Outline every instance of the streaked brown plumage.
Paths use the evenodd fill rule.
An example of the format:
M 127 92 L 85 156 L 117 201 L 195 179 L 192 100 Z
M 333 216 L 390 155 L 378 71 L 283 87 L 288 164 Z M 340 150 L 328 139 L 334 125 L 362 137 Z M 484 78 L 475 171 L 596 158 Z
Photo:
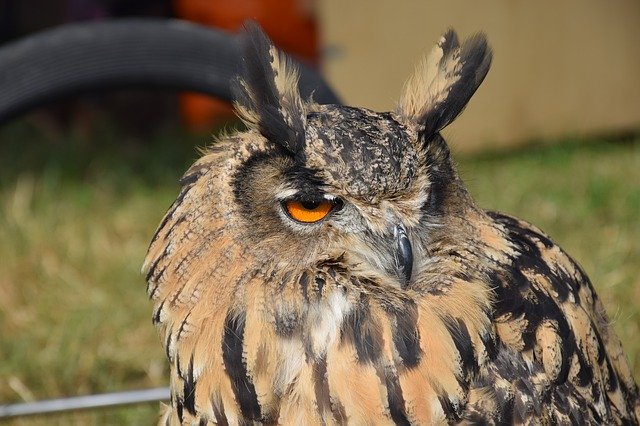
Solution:
M 483 35 L 477 35 L 460 44 L 450 30 L 408 82 L 395 113 L 378 113 L 364 109 L 319 105 L 299 99 L 296 72 L 255 27 L 245 41 L 245 71 L 237 85 L 237 108 L 249 129 L 219 141 L 182 177 L 182 191 L 154 235 L 145 264 L 149 294 L 155 303 L 153 317 L 162 334 L 171 369 L 172 402 L 161 421 L 170 424 L 244 424 L 253 422 L 289 424 L 397 424 L 484 423 L 570 424 L 637 423 L 640 415 L 638 390 L 618 340 L 589 281 L 578 265 L 543 233 L 531 225 L 505 215 L 483 211 L 475 205 L 458 176 L 440 130 L 454 120 L 485 77 L 492 57 Z M 330 212 L 317 223 L 298 218 L 299 211 L 323 215 L 320 206 Z

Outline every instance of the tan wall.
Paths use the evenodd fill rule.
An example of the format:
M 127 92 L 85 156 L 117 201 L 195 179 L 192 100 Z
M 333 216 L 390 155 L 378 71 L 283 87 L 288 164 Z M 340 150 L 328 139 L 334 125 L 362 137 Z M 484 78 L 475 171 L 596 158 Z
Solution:
M 460 118 L 445 131 L 456 151 L 476 150 L 488 146 L 496 147 L 517 144 L 536 139 L 640 129 L 640 0 L 497 0 L 480 2 L 457 0 L 420 1 L 362 0 L 320 0 L 319 9 L 322 35 L 325 48 L 325 74 L 346 103 L 381 110 L 393 109 L 405 79 L 420 56 L 426 53 L 448 27 L 454 28 L 462 39 L 480 30 L 485 32 L 494 51 L 493 66 L 488 76 Z

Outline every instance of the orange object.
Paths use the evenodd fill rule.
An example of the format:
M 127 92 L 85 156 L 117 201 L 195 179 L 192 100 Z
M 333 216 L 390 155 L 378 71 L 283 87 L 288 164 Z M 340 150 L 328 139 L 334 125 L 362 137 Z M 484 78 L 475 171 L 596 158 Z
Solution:
M 174 0 L 174 8 L 178 17 L 205 25 L 234 32 L 238 31 L 246 20 L 253 20 L 260 24 L 264 30 L 278 47 L 313 64 L 317 64 L 318 54 L 317 34 L 312 0 Z M 225 120 L 232 116 L 232 110 L 229 103 L 196 93 L 185 93 L 180 96 L 180 109 L 182 118 L 186 126 L 193 131 L 210 131 L 212 126 Z

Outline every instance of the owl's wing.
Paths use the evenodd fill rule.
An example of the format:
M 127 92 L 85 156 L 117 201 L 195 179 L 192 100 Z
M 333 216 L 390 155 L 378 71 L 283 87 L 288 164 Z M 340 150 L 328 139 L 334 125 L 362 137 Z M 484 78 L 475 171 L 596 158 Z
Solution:
M 586 275 L 579 265 L 541 231 L 528 223 L 497 213 L 489 213 L 496 226 L 502 229 L 512 251 L 488 273 L 496 296 L 494 307 L 494 324 L 504 354 L 497 356 L 489 367 L 497 377 L 504 371 L 514 369 L 508 353 L 520 353 L 525 363 L 539 377 L 529 377 L 529 384 L 539 388 L 530 394 L 544 395 L 542 403 L 548 403 L 552 408 L 552 415 L 556 421 L 619 422 L 640 415 L 640 402 L 638 390 L 618 339 L 608 322 L 604 309 Z

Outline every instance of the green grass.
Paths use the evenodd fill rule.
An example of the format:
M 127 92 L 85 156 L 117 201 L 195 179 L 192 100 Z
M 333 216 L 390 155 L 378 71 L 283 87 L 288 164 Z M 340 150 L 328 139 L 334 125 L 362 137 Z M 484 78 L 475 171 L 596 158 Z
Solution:
M 161 129 L 144 142 L 100 126 L 87 135 L 46 133 L 27 121 L 0 128 L 0 331 L 0 402 L 10 402 L 167 385 L 167 370 L 163 352 L 150 320 L 151 308 L 139 270 L 151 235 L 178 190 L 177 178 L 197 156 L 193 140 L 172 129 Z M 516 152 L 459 157 L 460 171 L 482 207 L 509 212 L 539 225 L 580 262 L 590 275 L 624 344 L 637 376 L 640 371 L 640 314 L 637 302 L 640 294 L 640 142 L 575 141 L 520 150 Z M 149 405 L 13 421 L 9 424 L 148 424 L 156 420 L 157 405 Z M 209 142 L 204 138 L 199 138 L 200 146 Z

